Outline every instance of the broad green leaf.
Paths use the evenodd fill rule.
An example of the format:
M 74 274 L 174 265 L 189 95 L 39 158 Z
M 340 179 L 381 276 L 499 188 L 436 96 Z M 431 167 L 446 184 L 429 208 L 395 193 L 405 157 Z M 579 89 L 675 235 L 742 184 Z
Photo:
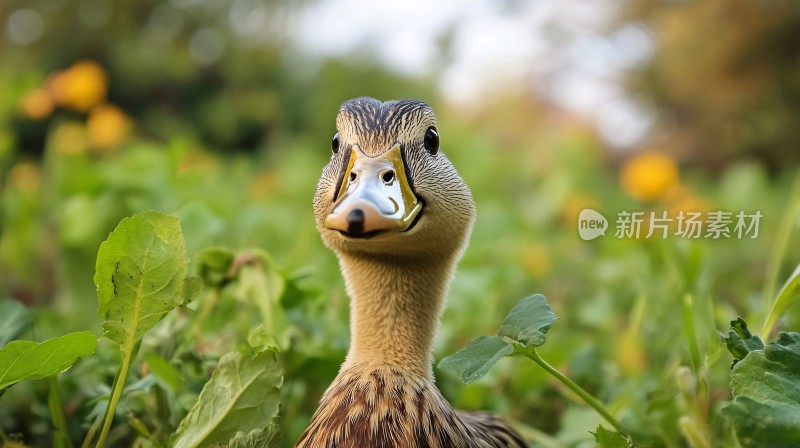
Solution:
M 184 301 L 182 304 L 186 305 L 190 303 L 197 297 L 204 287 L 204 284 L 202 279 L 198 277 L 188 277 L 184 279 L 184 286 L 183 297 Z
M 247 435 L 254 431 L 264 431 L 257 436 L 264 440 L 269 440 L 275 436 L 280 403 L 280 389 L 283 380 L 281 371 L 274 352 L 264 351 L 252 357 L 238 353 L 224 355 L 211 379 L 204 387 L 195 404 L 180 424 L 172 439 L 172 446 L 176 448 L 226 446 L 241 433 L 237 442 L 242 446 L 247 446 Z
M 777 341 L 767 344 L 763 351 L 759 350 L 752 351 L 733 367 L 731 378 L 731 384 L 734 400 L 723 407 L 722 411 L 731 424 L 742 447 L 781 447 L 800 446 L 800 333 L 780 333 Z
M 74 364 L 79 357 L 90 355 L 94 353 L 97 340 L 93 332 L 75 332 L 39 343 L 31 341 L 11 341 L 4 349 L 0 350 L 0 391 L 11 385 L 23 380 L 39 379 L 60 373 Z
M 160 321 L 171 310 L 189 301 L 201 290 L 201 280 L 185 278 L 188 262 L 183 235 L 178 218 L 157 211 L 146 211 L 122 220 L 106 241 L 102 243 L 98 252 L 94 281 L 97 288 L 99 305 L 98 312 L 105 321 L 103 325 L 104 335 L 119 344 L 122 357 L 118 375 L 113 387 L 97 446 L 102 447 L 106 441 L 134 354 L 144 334 Z
M 182 232 L 177 218 L 157 211 L 147 211 L 123 220 L 100 247 L 96 264 L 95 284 L 98 290 L 99 307 L 98 312 L 105 321 L 103 326 L 104 336 L 120 344 L 120 348 L 123 353 L 131 350 L 136 342 L 171 310 L 191 299 L 199 290 L 198 281 L 185 279 L 188 262 Z
M 0 301 L 0 348 L 4 347 L 9 342 L 16 339 L 32 325 L 34 320 L 33 315 L 25 306 L 18 302 L 13 300 L 4 299 Z
M 736 320 L 730 322 L 731 326 L 731 330 L 726 333 L 720 335 L 722 340 L 724 341 L 728 349 L 734 357 L 733 365 L 743 359 L 752 351 L 764 349 L 764 345 L 761 339 L 750 332 L 745 321 L 741 317 Z
M 598 425 L 596 430 L 593 434 L 598 447 L 603 448 L 632 448 L 633 444 L 628 437 L 620 433 L 607 430 L 602 425 Z
M 281 446 L 280 429 L 277 423 L 271 423 L 266 429 L 254 430 L 248 433 L 241 432 L 237 432 L 235 436 L 229 440 L 227 447 L 232 448 L 268 448 Z
M 502 324 L 498 332 L 498 336 L 509 338 L 526 347 L 538 347 L 545 343 L 545 335 L 551 326 L 558 318 L 553 312 L 543 295 L 535 294 L 520 301 L 511 311 Z
M 450 370 L 459 374 L 464 382 L 468 384 L 483 377 L 494 364 L 500 359 L 513 353 L 514 349 L 513 345 L 505 342 L 498 336 L 483 336 L 474 340 L 461 350 L 443 359 L 439 364 L 439 368 Z

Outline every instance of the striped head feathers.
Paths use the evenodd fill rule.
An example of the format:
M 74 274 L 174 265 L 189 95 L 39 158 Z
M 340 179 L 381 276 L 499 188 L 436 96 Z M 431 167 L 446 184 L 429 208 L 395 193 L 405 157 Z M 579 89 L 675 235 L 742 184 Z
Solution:
M 314 198 L 314 205 L 317 227 L 325 243 L 336 252 L 367 253 L 381 255 L 413 256 L 418 255 L 452 257 L 462 249 L 471 231 L 475 216 L 475 206 L 469 189 L 441 149 L 447 140 L 441 138 L 436 117 L 431 107 L 422 101 L 410 99 L 384 102 L 365 97 L 348 100 L 341 106 L 336 121 L 337 130 L 332 139 L 330 163 L 323 169 Z

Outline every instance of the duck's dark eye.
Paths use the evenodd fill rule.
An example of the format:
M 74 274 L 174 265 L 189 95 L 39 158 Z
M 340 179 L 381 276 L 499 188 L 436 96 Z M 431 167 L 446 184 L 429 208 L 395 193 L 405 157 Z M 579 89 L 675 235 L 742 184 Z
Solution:
M 340 145 L 340 141 L 338 132 L 333 136 L 332 143 L 332 150 L 334 154 L 338 153 Z
M 439 135 L 437 131 L 434 127 L 429 127 L 426 132 L 424 136 L 424 145 L 430 154 L 435 155 L 438 153 L 439 147 Z

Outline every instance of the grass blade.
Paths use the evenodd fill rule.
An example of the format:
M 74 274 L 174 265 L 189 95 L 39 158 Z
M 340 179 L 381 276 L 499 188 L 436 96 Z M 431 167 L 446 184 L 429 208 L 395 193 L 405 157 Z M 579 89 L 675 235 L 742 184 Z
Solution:
M 776 236 L 774 250 L 766 268 L 764 288 L 762 295 L 762 299 L 765 305 L 764 310 L 766 316 L 761 333 L 762 339 L 767 340 L 777 320 L 783 312 L 791 303 L 791 298 L 784 294 L 789 283 L 787 282 L 780 294 L 776 297 L 774 292 L 778 279 L 781 263 L 784 257 L 789 241 L 793 225 L 800 214 L 800 172 L 798 172 L 793 183 L 790 202 L 786 208 L 786 213 L 782 220 Z M 796 269 L 791 278 L 796 278 L 798 272 Z M 771 305 L 767 304 L 774 299 Z
M 57 377 L 51 376 L 49 380 L 48 405 L 51 415 L 51 419 L 55 428 L 54 439 L 54 446 L 57 448 L 72 448 L 72 444 L 69 435 L 66 424 L 66 420 L 63 412 L 63 408 L 60 397 Z
M 797 267 L 783 286 L 772 305 L 762 331 L 762 335 L 763 339 L 767 339 L 779 317 L 797 300 L 798 292 L 798 286 L 800 286 L 800 265 Z

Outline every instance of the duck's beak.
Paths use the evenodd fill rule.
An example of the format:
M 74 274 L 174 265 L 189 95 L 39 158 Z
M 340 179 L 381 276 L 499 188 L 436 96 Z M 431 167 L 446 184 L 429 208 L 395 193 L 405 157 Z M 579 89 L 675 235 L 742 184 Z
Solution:
M 380 156 L 372 158 L 365 155 L 357 145 L 353 145 L 350 157 L 338 195 L 338 199 L 334 202 L 323 224 L 325 228 L 341 231 L 352 236 L 367 236 L 386 231 L 406 231 L 422 209 L 422 202 L 415 196 L 408 181 L 399 143 L 389 150 Z

